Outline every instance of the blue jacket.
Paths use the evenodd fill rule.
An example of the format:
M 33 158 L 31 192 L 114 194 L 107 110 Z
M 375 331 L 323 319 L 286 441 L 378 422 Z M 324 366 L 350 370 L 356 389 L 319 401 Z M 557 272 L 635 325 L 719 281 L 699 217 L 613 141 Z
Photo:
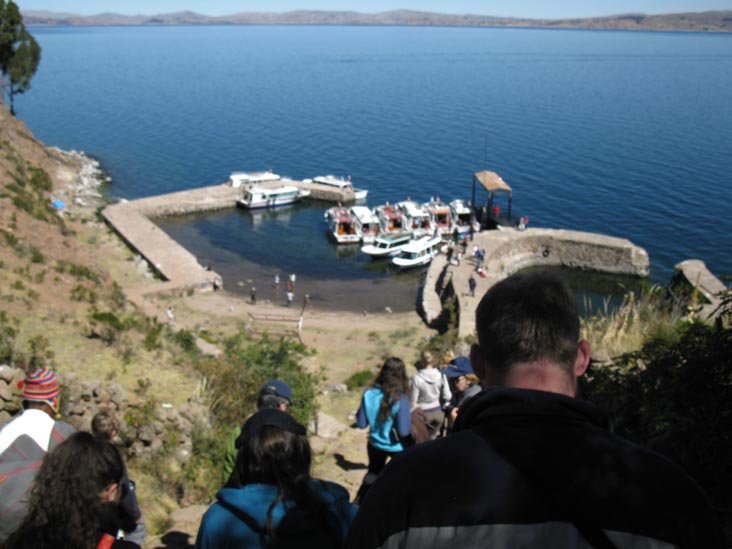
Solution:
M 261 532 L 266 532 L 266 523 L 267 511 L 277 495 L 277 486 L 265 484 L 251 484 L 238 488 L 223 488 L 216 495 L 217 501 L 211 505 L 203 517 L 196 540 L 196 547 L 203 549 L 234 547 L 241 548 L 255 548 L 266 547 Z M 323 501 L 327 503 L 329 513 L 328 522 L 340 531 L 335 532 L 343 544 L 355 514 L 355 507 L 349 503 L 349 493 L 341 486 L 331 482 L 316 480 L 311 480 L 312 486 Z M 292 501 L 285 501 L 277 504 L 273 511 L 273 523 L 276 529 L 286 515 L 288 519 L 287 529 L 290 536 L 298 536 L 300 547 L 314 546 L 310 539 L 323 535 L 325 529 L 319 528 L 310 511 L 296 507 Z
M 362 428 L 369 427 L 369 444 L 378 449 L 388 452 L 400 452 L 404 449 L 401 442 L 391 443 L 390 434 L 395 421 L 398 433 L 401 438 L 410 435 L 411 421 L 409 397 L 405 394 L 401 395 L 400 400 L 392 405 L 390 417 L 384 422 L 379 421 L 378 414 L 384 394 L 379 387 L 374 387 L 365 391 L 356 419 L 358 427 Z

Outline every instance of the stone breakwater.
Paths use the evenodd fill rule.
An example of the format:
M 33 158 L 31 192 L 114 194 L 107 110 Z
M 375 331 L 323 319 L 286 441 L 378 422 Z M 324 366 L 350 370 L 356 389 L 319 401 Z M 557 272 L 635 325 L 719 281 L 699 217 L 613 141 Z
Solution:
M 222 286 L 221 276 L 199 264 L 195 256 L 172 239 L 153 222 L 155 218 L 224 209 L 235 207 L 245 188 L 223 184 L 154 196 L 130 201 L 125 201 L 109 206 L 103 210 L 102 215 L 127 244 L 147 261 L 151 269 L 159 274 L 165 281 L 129 293 L 128 297 L 140 306 L 148 295 L 161 293 L 179 293 L 189 290 L 210 290 Z M 354 197 L 352 188 L 342 191 L 315 183 L 283 179 L 277 181 L 257 183 L 258 187 L 278 187 L 284 185 L 291 185 L 310 190 L 310 198 L 334 202 L 350 202 Z
M 119 419 L 121 426 L 119 437 L 129 456 L 151 458 L 163 452 L 183 467 L 192 454 L 192 431 L 197 428 L 210 428 L 210 417 L 208 409 L 201 401 L 191 397 L 186 404 L 175 407 L 169 404 L 162 404 L 135 394 L 128 394 L 116 383 L 104 384 L 97 380 L 78 381 L 73 373 L 59 374 L 64 390 L 62 404 L 63 419 L 79 430 L 90 431 L 92 419 L 97 412 L 104 411 L 112 413 Z M 5 365 L 0 365 L 0 422 L 11 419 L 22 411 L 22 393 L 17 384 L 25 378 L 24 371 Z
M 433 260 L 427 276 L 422 305 L 426 321 L 431 324 L 444 314 L 442 307 L 445 296 L 457 296 L 458 331 L 461 338 L 474 335 L 474 312 L 481 297 L 494 284 L 516 272 L 531 267 L 565 267 L 607 273 L 643 277 L 649 275 L 650 265 L 647 252 L 626 239 L 585 232 L 536 228 L 520 231 L 513 229 L 476 233 L 473 242 L 469 245 L 467 257 L 458 265 Z M 478 276 L 475 272 L 475 260 L 470 259 L 474 245 L 485 251 L 484 276 Z M 469 279 L 472 274 L 477 282 L 475 296 L 469 295 Z

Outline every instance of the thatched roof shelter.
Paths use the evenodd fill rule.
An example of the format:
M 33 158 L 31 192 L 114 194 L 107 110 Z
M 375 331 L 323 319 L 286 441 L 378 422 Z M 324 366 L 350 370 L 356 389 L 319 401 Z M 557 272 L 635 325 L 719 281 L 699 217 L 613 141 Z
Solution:
M 487 191 L 492 192 L 498 190 L 503 190 L 511 193 L 512 191 L 511 187 L 507 185 L 503 179 L 495 172 L 486 170 L 474 173 L 474 177 Z

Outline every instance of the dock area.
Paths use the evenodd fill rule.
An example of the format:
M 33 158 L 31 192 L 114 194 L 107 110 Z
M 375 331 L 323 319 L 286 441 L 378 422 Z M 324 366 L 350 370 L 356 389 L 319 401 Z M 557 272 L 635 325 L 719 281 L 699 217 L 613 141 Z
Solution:
M 459 336 L 463 338 L 474 334 L 474 312 L 480 298 L 493 284 L 522 269 L 537 266 L 565 267 L 643 277 L 648 275 L 650 267 L 646 251 L 627 240 L 598 234 L 575 231 L 534 228 L 525 230 L 504 228 L 476 233 L 460 266 L 448 263 L 444 255 L 436 255 L 427 272 L 421 306 L 426 322 L 431 325 L 446 314 L 443 304 L 454 296 L 456 300 Z M 131 248 L 141 255 L 163 280 L 133 291 L 129 298 L 142 305 L 150 295 L 163 293 L 178 294 L 188 291 L 206 291 L 221 287 L 223 282 L 219 274 L 198 262 L 195 256 L 161 230 L 152 220 L 159 217 L 234 208 L 245 188 L 222 184 L 122 202 L 106 207 L 101 214 Z M 340 202 L 354 201 L 352 189 L 341 190 L 311 182 L 280 179 L 256 184 L 265 187 L 291 185 L 311 191 L 310 199 Z M 474 273 L 475 261 L 471 257 L 474 245 L 485 251 L 484 277 Z M 475 297 L 470 295 L 468 281 L 473 274 L 477 283 Z
M 424 288 L 422 308 L 427 324 L 433 323 L 443 313 L 441 304 L 445 295 L 454 295 L 457 299 L 458 334 L 461 339 L 475 334 L 475 310 L 481 298 L 491 286 L 514 273 L 529 267 L 565 267 L 606 273 L 644 277 L 649 274 L 650 264 L 647 252 L 626 239 L 585 232 L 536 228 L 522 231 L 510 229 L 485 231 L 475 234 L 465 257 L 459 266 L 447 263 L 442 255 L 442 261 L 434 260 L 429 268 Z M 472 248 L 476 245 L 485 251 L 484 269 L 486 276 L 482 277 L 475 273 L 476 262 L 472 257 Z M 473 274 L 477 285 L 474 297 L 469 294 L 469 279 Z
M 109 206 L 102 211 L 102 215 L 107 222 L 133 250 L 141 255 L 164 281 L 155 283 L 134 292 L 130 299 L 144 300 L 146 296 L 158 293 L 179 293 L 191 290 L 212 290 L 222 285 L 221 275 L 199 264 L 195 256 L 171 238 L 153 222 L 154 218 L 234 208 L 246 188 L 220 184 L 122 202 Z M 354 201 L 354 193 L 352 189 L 341 190 L 321 184 L 287 179 L 280 179 L 276 181 L 257 182 L 257 186 L 271 188 L 287 185 L 310 190 L 309 200 L 317 200 L 346 203 Z

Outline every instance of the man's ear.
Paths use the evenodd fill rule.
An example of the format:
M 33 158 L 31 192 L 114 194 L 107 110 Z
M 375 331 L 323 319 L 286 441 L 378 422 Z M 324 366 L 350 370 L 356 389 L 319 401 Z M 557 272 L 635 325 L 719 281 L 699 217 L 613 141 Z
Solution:
M 100 496 L 103 503 L 114 502 L 119 502 L 120 496 L 119 487 L 119 483 L 111 483 L 101 492 Z
M 579 340 L 577 354 L 574 366 L 574 372 L 575 378 L 581 377 L 585 372 L 588 367 L 590 360 L 591 351 L 589 342 L 585 340 Z
M 485 387 L 484 382 L 487 372 L 487 366 L 481 349 L 478 344 L 472 344 L 470 352 L 470 358 L 471 366 L 475 374 L 478 378 L 482 386 Z

